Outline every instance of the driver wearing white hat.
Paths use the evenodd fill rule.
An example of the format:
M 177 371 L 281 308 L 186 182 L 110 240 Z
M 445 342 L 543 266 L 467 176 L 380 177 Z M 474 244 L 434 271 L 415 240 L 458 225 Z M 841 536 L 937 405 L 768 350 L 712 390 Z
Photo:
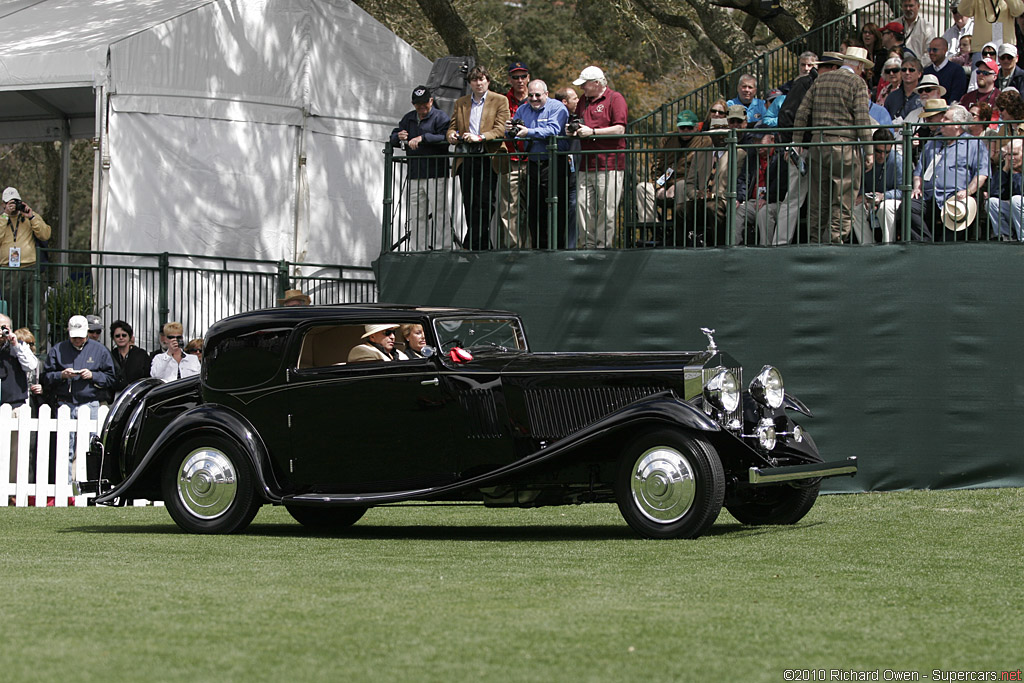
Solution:
M 408 360 L 407 356 L 395 348 L 396 331 L 400 325 L 389 323 L 364 324 L 364 334 L 360 337 L 366 341 L 352 348 L 348 356 L 348 362 Z

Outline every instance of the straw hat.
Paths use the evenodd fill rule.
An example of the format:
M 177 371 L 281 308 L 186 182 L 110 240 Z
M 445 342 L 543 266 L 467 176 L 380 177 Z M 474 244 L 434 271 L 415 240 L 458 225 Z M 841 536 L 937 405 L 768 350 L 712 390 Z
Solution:
M 917 87 L 915 88 L 915 92 L 919 91 L 922 87 L 927 88 L 938 88 L 940 97 L 943 97 L 947 91 L 939 82 L 937 76 L 931 74 L 927 74 L 922 76 Z
M 975 199 L 969 196 L 964 200 L 958 200 L 955 196 L 944 202 L 942 209 L 942 223 L 948 229 L 954 231 L 960 231 L 964 230 L 973 223 L 977 215 L 977 204 Z
M 920 116 L 921 119 L 926 119 L 943 113 L 948 110 L 948 105 L 944 99 L 933 98 L 926 101 L 923 106 L 923 110 Z
M 398 324 L 384 323 L 378 323 L 376 324 L 368 324 L 364 325 L 365 333 L 360 337 L 364 339 L 376 333 L 393 329 L 400 327 Z
M 825 52 L 824 56 L 832 57 L 846 61 L 856 61 L 866 66 L 874 66 L 874 61 L 868 58 L 868 54 L 866 48 L 858 47 L 848 47 L 845 54 L 836 52 Z
M 290 289 L 286 290 L 284 298 L 278 299 L 278 304 L 283 305 L 291 301 L 302 301 L 305 305 L 309 305 L 311 302 L 311 298 L 300 290 L 296 289 Z

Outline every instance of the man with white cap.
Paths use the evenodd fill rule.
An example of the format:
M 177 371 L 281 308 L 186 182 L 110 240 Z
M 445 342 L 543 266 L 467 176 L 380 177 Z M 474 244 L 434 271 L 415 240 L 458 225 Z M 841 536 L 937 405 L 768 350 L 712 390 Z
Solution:
M 615 236 L 615 221 L 623 190 L 623 179 L 625 167 L 625 154 L 613 150 L 625 150 L 626 138 L 605 137 L 593 140 L 593 136 L 622 136 L 625 132 L 628 116 L 626 101 L 622 95 L 608 87 L 604 72 L 596 66 L 587 66 L 573 84 L 583 87 L 584 96 L 577 103 L 576 114 L 582 118 L 582 125 L 576 130 L 576 136 L 581 138 L 581 167 L 577 173 L 578 190 L 577 199 L 577 221 L 581 246 L 585 248 L 607 248 L 612 246 Z
M 7 187 L 2 194 L 4 214 L 0 219 L 0 261 L 3 265 L 17 270 L 10 272 L 8 299 L 12 307 L 10 313 L 12 317 L 31 327 L 34 322 L 32 318 L 33 310 L 31 295 L 32 287 L 31 283 L 32 269 L 37 260 L 36 240 L 45 241 L 51 237 L 51 228 L 32 208 L 23 202 L 17 189 L 13 187 Z
M 997 73 L 995 86 L 1001 91 L 1005 90 L 1009 87 L 1013 87 L 1024 93 L 1024 70 L 1017 66 L 1018 58 L 1018 52 L 1015 44 L 1005 43 L 999 46 L 997 53 L 1000 68 Z
M 364 325 L 364 334 L 360 337 L 365 341 L 352 349 L 349 353 L 347 361 L 350 362 L 408 360 L 405 354 L 395 349 L 396 332 L 400 325 L 392 323 L 375 323 Z
M 49 394 L 55 396 L 59 406 L 68 406 L 71 410 L 71 417 L 76 418 L 81 410 L 87 409 L 92 420 L 96 418 L 100 402 L 105 400 L 108 390 L 113 387 L 116 377 L 113 361 L 108 350 L 102 343 L 88 338 L 88 319 L 83 315 L 74 315 L 68 322 L 68 339 L 52 346 L 43 365 L 42 382 Z M 73 433 L 71 439 L 71 456 L 74 461 L 76 439 Z

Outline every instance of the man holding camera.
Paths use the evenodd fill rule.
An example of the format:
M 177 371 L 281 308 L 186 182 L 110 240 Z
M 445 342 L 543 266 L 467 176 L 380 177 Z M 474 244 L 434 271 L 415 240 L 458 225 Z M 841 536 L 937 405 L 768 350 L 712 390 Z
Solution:
M 43 384 L 57 400 L 58 407 L 67 405 L 71 410 L 71 417 L 76 418 L 82 409 L 88 409 L 91 418 L 96 419 L 100 403 L 106 400 L 108 391 L 115 383 L 115 371 L 110 353 L 103 344 L 88 337 L 89 323 L 85 316 L 75 315 L 68 322 L 68 339 L 57 344 L 51 348 L 43 365 Z M 76 434 L 71 435 L 71 459 L 69 477 L 73 480 L 73 463 L 75 458 Z
M 201 369 L 200 361 L 196 356 L 185 353 L 185 343 L 183 337 L 183 328 L 180 322 L 169 322 L 163 326 L 163 333 L 169 342 L 166 351 L 155 356 L 151 364 L 150 375 L 168 382 L 187 377 L 198 375 Z
M 0 257 L 5 265 L 19 270 L 11 272 L 10 299 L 12 316 L 31 326 L 34 319 L 31 295 L 31 271 L 37 260 L 36 240 L 45 241 L 51 237 L 51 228 L 32 208 L 23 202 L 16 188 L 8 187 L 3 192 L 4 215 L 0 217 Z

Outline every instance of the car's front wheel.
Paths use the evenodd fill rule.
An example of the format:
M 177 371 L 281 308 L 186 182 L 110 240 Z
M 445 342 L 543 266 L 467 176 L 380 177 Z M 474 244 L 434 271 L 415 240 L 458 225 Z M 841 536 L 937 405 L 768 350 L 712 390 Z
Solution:
M 329 531 L 340 530 L 352 526 L 366 513 L 366 507 L 318 507 L 286 505 L 287 510 L 291 516 L 303 526 L 320 531 Z
M 703 439 L 670 429 L 660 429 L 641 435 L 630 444 L 621 458 L 616 481 L 616 497 L 621 514 L 629 525 L 640 535 L 650 538 L 695 538 L 706 532 L 718 517 L 723 503 L 725 485 L 723 466 L 713 446 Z
M 216 435 L 188 438 L 165 463 L 162 476 L 162 489 L 167 510 L 179 527 L 193 533 L 218 534 L 234 533 L 245 529 L 257 513 L 261 503 L 256 491 L 253 470 L 241 449 L 228 439 Z

